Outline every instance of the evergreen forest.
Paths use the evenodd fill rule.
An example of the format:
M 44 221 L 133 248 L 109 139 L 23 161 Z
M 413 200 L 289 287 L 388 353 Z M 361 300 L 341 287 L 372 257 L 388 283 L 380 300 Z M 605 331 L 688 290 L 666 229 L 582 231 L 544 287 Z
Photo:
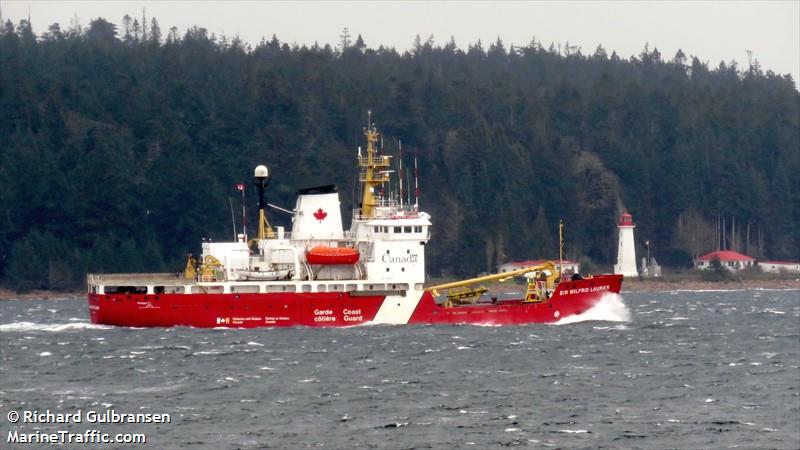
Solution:
M 256 200 L 250 181 L 256 164 L 267 164 L 272 175 L 267 201 L 292 210 L 297 189 L 328 184 L 339 186 L 346 228 L 357 191 L 356 155 L 369 109 L 383 137 L 383 151 L 394 156 L 401 140 L 406 168 L 419 158 L 420 208 L 432 214 L 432 239 L 427 248 L 427 272 L 434 276 L 471 276 L 507 261 L 558 257 L 558 223 L 565 222 L 566 256 L 595 269 L 609 269 L 616 259 L 616 225 L 621 211 L 633 214 L 639 256 L 648 248 L 663 266 L 689 267 L 694 257 L 716 249 L 733 249 L 757 258 L 796 259 L 800 256 L 800 95 L 791 76 L 763 70 L 756 59 L 712 64 L 682 51 L 667 56 L 646 45 L 638 55 L 624 59 L 600 46 L 591 50 L 533 40 L 524 46 L 477 42 L 463 48 L 418 37 L 408 51 L 368 45 L 360 35 L 351 40 L 347 30 L 336 44 L 297 45 L 270 38 L 250 46 L 236 37 L 216 36 L 201 28 L 160 30 L 157 20 L 124 18 L 117 24 L 98 17 L 86 26 L 54 24 L 38 35 L 25 20 L 0 26 L 0 283 L 13 290 L 81 288 L 87 272 L 127 272 L 182 271 L 187 253 L 199 254 L 201 239 L 230 240 L 233 236 L 231 208 L 241 231 L 241 196 L 235 184 L 247 183 L 248 230 L 255 230 Z M 291 227 L 289 215 L 269 209 L 272 224 Z

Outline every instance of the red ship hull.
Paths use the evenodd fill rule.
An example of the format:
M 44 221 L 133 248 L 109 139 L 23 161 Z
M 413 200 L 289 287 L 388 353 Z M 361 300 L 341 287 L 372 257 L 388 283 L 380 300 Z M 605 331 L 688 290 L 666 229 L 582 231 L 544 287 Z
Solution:
M 423 292 L 410 316 L 397 321 L 374 320 L 387 298 L 382 295 L 354 295 L 346 292 L 221 294 L 138 294 L 130 293 L 98 294 L 90 293 L 88 297 L 91 321 L 97 324 L 138 327 L 168 327 L 175 326 L 244 328 L 286 326 L 331 327 L 351 326 L 372 323 L 514 325 L 533 323 L 551 323 L 586 311 L 592 307 L 607 293 L 618 293 L 621 287 L 622 275 L 604 275 L 588 279 L 560 283 L 548 300 L 536 303 L 508 300 L 447 308 L 437 304 L 429 291 Z
M 437 305 L 430 295 L 423 296 L 417 309 L 409 322 L 413 324 L 463 324 L 486 325 L 518 325 L 532 323 L 553 323 L 570 316 L 581 314 L 590 309 L 607 293 L 620 293 L 622 275 L 605 275 L 588 279 L 561 283 L 549 299 L 541 302 L 524 302 L 520 300 L 507 300 L 489 304 L 480 304 L 446 308 Z

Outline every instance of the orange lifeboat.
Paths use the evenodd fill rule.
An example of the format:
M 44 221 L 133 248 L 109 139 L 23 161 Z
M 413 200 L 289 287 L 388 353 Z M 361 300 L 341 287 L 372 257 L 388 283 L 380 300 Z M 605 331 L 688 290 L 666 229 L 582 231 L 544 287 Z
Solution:
M 306 252 L 306 258 L 309 264 L 320 265 L 348 265 L 357 263 L 359 259 L 359 253 L 357 249 L 346 247 L 315 246 Z

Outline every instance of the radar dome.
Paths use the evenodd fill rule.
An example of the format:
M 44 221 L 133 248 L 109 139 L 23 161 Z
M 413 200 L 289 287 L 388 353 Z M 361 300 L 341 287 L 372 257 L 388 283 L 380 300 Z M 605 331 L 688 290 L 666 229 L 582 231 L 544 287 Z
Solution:
M 259 165 L 255 168 L 254 175 L 257 178 L 267 178 L 268 176 L 268 170 L 266 166 L 262 165 Z

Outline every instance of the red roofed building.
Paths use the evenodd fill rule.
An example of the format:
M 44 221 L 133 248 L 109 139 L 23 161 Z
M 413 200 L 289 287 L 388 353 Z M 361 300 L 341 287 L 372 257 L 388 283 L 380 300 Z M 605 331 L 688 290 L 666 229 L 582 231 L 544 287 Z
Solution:
M 715 251 L 699 257 L 694 262 L 695 268 L 701 270 L 707 270 L 712 269 L 711 262 L 715 259 L 719 260 L 723 268 L 732 271 L 738 271 L 755 265 L 755 259 L 735 251 L 727 250 Z

